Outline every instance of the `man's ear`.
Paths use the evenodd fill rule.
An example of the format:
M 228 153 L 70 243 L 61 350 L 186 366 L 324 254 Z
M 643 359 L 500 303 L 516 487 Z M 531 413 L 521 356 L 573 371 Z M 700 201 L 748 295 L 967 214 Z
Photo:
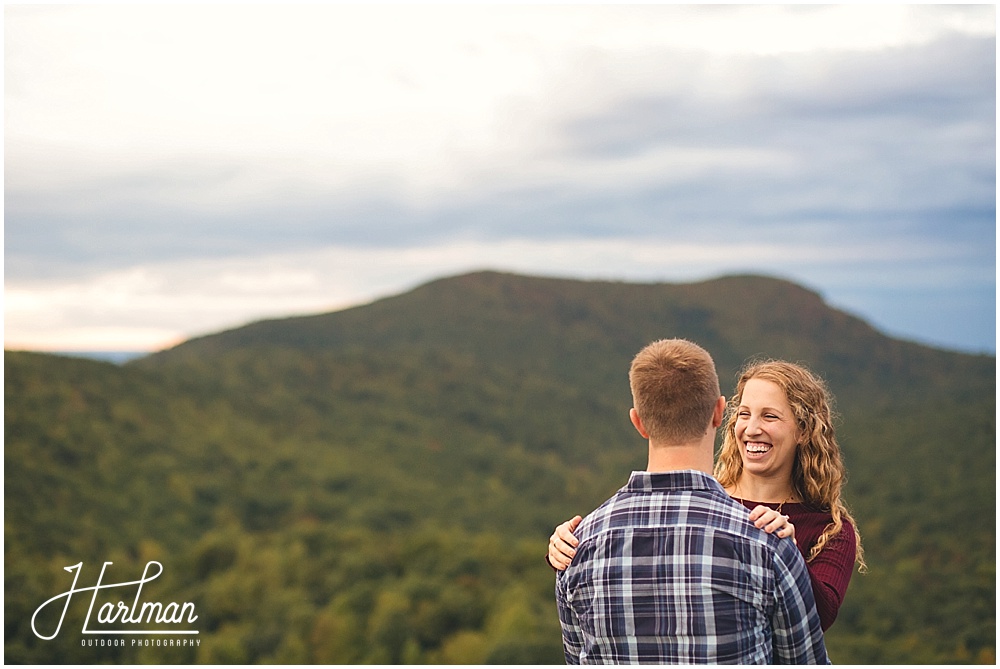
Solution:
M 639 416 L 635 408 L 631 408 L 629 413 L 631 422 L 635 428 L 644 439 L 649 439 L 649 434 L 645 429 Z
M 713 414 L 712 421 L 712 427 L 717 428 L 721 426 L 724 418 L 726 406 L 726 399 L 724 396 L 720 396 L 717 401 Z

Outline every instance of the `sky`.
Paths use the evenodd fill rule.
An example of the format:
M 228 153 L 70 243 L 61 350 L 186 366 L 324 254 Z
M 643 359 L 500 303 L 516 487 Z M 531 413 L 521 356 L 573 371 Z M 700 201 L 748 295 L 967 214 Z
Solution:
M 6 349 L 150 351 L 256 320 L 340 309 L 410 289 L 429 280 L 483 268 L 569 278 L 680 283 L 749 272 L 793 280 L 892 336 L 954 350 L 996 353 L 996 11 L 993 5 L 368 5 L 4 5 L 4 339 Z

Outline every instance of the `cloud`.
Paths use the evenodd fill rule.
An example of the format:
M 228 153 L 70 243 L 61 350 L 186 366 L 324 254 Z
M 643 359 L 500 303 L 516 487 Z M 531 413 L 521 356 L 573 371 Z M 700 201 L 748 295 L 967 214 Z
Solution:
M 684 6 L 662 5 L 364 7 L 359 5 L 253 6 L 247 5 L 8 7 L 5 13 L 5 263 L 8 324 L 21 328 L 28 304 L 47 305 L 34 322 L 96 328 L 130 320 L 123 306 L 156 301 L 173 320 L 131 317 L 148 334 L 199 331 L 222 318 L 266 317 L 274 305 L 310 309 L 363 299 L 451 271 L 481 266 L 582 276 L 622 275 L 670 280 L 759 267 L 845 296 L 876 316 L 890 298 L 879 287 L 921 284 L 930 301 L 935 285 L 981 289 L 984 274 L 995 273 L 995 8 L 991 6 Z M 334 286 L 315 259 L 366 270 Z M 673 264 L 646 262 L 635 248 L 686 249 Z M 201 276 L 216 308 L 185 287 L 184 276 Z M 768 245 L 798 254 L 783 259 L 760 250 Z M 846 272 L 877 282 L 866 293 Z M 233 292 L 240 276 L 246 277 L 247 296 Z

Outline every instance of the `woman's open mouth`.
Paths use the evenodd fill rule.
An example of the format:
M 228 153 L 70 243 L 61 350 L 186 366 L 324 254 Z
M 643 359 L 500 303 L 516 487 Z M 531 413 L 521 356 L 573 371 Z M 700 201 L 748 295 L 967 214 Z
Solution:
M 773 447 L 771 444 L 763 442 L 749 441 L 745 443 L 745 451 L 749 457 L 759 457 L 769 452 Z

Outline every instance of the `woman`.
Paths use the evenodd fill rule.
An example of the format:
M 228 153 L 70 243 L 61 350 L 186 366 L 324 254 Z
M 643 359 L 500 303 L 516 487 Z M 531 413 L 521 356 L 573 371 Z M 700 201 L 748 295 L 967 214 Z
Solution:
M 805 557 L 823 630 L 827 630 L 835 620 L 856 563 L 862 572 L 866 567 L 857 526 L 841 499 L 844 469 L 832 422 L 832 399 L 823 382 L 802 366 L 782 361 L 752 363 L 740 375 L 729 409 L 723 444 L 713 474 L 730 496 L 751 510 L 750 517 L 756 526 L 782 537 L 792 537 Z M 572 533 L 581 520 L 579 516 L 557 527 L 550 540 L 547 560 L 555 569 L 565 569 L 570 563 L 578 542 Z

